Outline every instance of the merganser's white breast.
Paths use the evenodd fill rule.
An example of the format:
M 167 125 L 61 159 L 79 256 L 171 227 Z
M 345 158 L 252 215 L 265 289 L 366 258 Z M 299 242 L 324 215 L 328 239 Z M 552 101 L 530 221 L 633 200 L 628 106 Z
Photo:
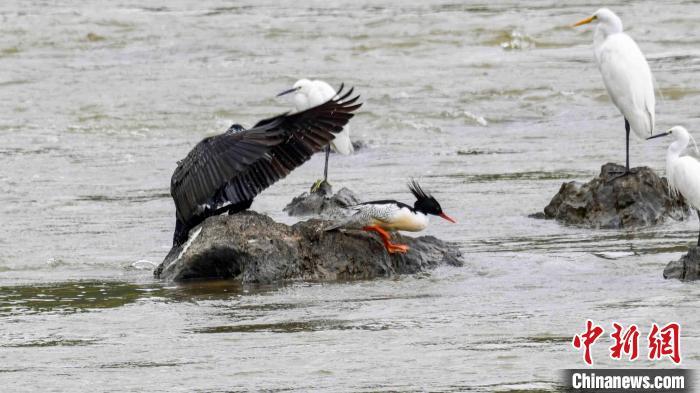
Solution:
M 406 206 L 400 206 L 394 203 L 386 203 L 384 204 L 372 204 L 360 205 L 355 208 L 359 210 L 361 216 L 366 217 L 365 225 L 375 225 L 390 231 L 407 231 L 416 232 L 424 230 L 428 225 L 429 220 L 427 215 L 420 212 L 417 212 Z
M 382 222 L 377 222 L 378 225 L 387 230 L 396 230 L 416 232 L 424 230 L 428 225 L 429 220 L 427 215 L 420 212 L 416 212 L 404 207 L 397 210 L 388 221 Z

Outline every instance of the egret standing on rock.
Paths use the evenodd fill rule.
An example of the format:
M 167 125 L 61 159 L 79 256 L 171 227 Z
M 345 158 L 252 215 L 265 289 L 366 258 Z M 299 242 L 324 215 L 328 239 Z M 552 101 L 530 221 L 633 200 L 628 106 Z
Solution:
M 606 8 L 601 8 L 591 16 L 578 22 L 574 26 L 597 22 L 594 38 L 594 44 L 595 58 L 608 93 L 613 102 L 623 115 L 625 120 L 626 140 L 626 174 L 630 172 L 629 155 L 629 140 L 630 128 L 639 138 L 645 138 L 653 134 L 655 119 L 655 99 L 652 75 L 648 63 L 635 41 L 624 32 L 621 19 L 614 13 Z
M 679 192 L 696 211 L 700 220 L 700 162 L 695 158 L 691 156 L 681 156 L 681 154 L 687 147 L 692 137 L 684 127 L 680 126 L 675 126 L 665 133 L 657 134 L 646 139 L 650 139 L 667 136 L 673 136 L 674 140 L 669 147 L 667 151 L 666 162 L 666 175 L 669 183 L 669 187 L 675 192 Z M 700 233 L 698 239 L 698 246 L 700 246 Z M 697 152 L 697 146 L 695 148 Z
M 321 104 L 336 96 L 337 92 L 326 82 L 318 80 L 301 79 L 294 83 L 291 89 L 281 92 L 278 96 L 294 93 L 293 100 L 297 111 L 303 111 Z M 314 185 L 313 190 L 318 189 L 323 183 L 327 183 L 329 159 L 331 148 L 338 153 L 345 155 L 349 155 L 353 153 L 354 149 L 349 135 L 350 131 L 348 126 L 345 126 L 341 132 L 335 135 L 335 137 L 325 149 L 325 160 L 323 180 L 318 180 Z
M 176 207 L 176 223 L 172 245 L 176 246 L 186 242 L 190 230 L 210 216 L 226 213 L 233 214 L 249 208 L 255 196 L 305 162 L 315 153 L 326 147 L 354 115 L 353 112 L 362 105 L 355 103 L 360 96 L 351 97 L 352 89 L 345 93 L 341 90 L 339 94 L 315 107 L 292 114 L 284 114 L 260 121 L 252 128 L 247 130 L 236 124 L 230 127 L 225 133 L 202 140 L 188 154 L 185 159 L 179 161 L 171 180 L 171 194 Z

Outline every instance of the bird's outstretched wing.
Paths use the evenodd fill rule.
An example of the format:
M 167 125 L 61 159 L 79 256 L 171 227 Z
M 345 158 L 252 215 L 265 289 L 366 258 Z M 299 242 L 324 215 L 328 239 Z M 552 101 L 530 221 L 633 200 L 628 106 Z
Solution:
M 251 200 L 260 192 L 288 174 L 294 169 L 309 159 L 313 154 L 322 150 L 355 114 L 351 113 L 363 105 L 357 102 L 359 96 L 351 97 L 353 88 L 320 105 L 294 114 L 287 113 L 260 121 L 252 129 L 236 132 L 230 132 L 207 138 L 198 143 L 179 164 L 171 178 L 171 194 L 175 203 L 178 219 L 187 224 L 192 217 L 202 213 L 215 194 L 226 187 L 225 199 L 232 204 Z

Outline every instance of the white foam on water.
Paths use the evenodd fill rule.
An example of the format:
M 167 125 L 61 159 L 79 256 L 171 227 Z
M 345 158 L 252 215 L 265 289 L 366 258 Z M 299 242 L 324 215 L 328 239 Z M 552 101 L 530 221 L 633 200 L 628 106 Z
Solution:
M 130 267 L 137 270 L 153 270 L 157 265 L 157 264 L 153 262 L 148 260 L 143 259 L 134 262 L 130 264 Z

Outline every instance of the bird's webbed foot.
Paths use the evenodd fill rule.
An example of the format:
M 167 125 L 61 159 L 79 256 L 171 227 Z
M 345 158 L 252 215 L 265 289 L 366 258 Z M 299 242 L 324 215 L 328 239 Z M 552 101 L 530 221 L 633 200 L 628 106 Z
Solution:
M 312 186 L 310 190 L 311 194 L 319 193 L 323 195 L 328 195 L 332 194 L 332 187 L 330 183 L 323 179 L 318 179 Z
M 391 243 L 385 244 L 385 246 L 387 251 L 391 254 L 398 253 L 404 254 L 409 250 L 409 246 L 401 244 Z
M 628 169 L 626 169 L 622 171 L 611 171 L 606 174 L 607 175 L 608 175 L 607 179 L 605 181 L 606 183 L 610 183 L 616 180 L 627 176 L 633 173 Z

